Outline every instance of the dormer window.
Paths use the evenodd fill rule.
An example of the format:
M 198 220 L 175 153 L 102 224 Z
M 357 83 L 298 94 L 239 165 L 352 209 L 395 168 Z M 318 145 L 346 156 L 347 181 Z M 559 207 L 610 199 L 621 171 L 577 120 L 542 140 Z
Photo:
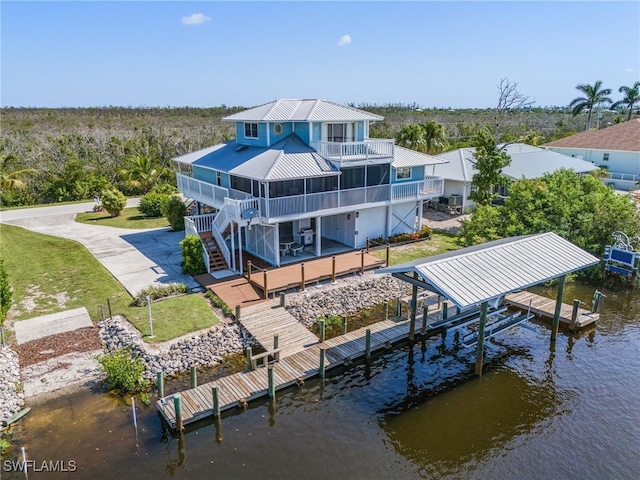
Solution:
M 258 123 L 245 122 L 244 124 L 245 138 L 253 138 L 257 139 L 258 137 Z

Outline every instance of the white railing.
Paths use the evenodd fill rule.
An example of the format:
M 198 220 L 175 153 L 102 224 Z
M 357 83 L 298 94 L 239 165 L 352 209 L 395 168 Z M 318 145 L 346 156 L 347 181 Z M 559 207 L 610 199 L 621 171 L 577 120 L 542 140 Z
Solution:
M 177 173 L 176 176 L 178 189 L 183 192 L 184 196 L 217 208 L 220 208 L 224 202 L 224 198 L 229 196 L 229 189 L 196 179 L 183 174 Z
M 193 217 L 184 217 L 185 232 L 185 236 L 190 235 L 194 235 L 200 238 L 197 223 Z M 204 262 L 207 272 L 210 273 L 210 259 L 208 253 L 201 239 L 201 243 L 202 249 Z
M 231 267 L 231 253 L 222 235 L 227 226 L 231 223 L 227 211 L 227 202 L 225 202 L 223 206 L 216 215 L 212 223 L 211 232 L 215 239 L 219 249 L 229 267 Z
M 201 232 L 210 232 L 212 223 L 214 221 L 216 214 L 206 214 L 202 215 L 196 215 L 185 217 L 185 229 L 187 224 L 187 219 L 193 223 L 196 230 L 197 234 Z
M 377 139 L 373 140 L 370 139 L 359 142 L 312 142 L 312 147 L 321 155 L 325 158 L 332 161 L 343 162 L 355 161 L 393 157 L 394 153 L 394 140 L 390 139 Z
M 640 180 L 640 175 L 631 174 L 625 173 L 609 173 L 609 178 L 613 180 L 617 180 L 635 182 L 639 182 Z
M 392 200 L 415 199 L 424 199 L 436 197 L 442 195 L 444 190 L 444 178 L 440 177 L 425 177 L 424 180 L 417 182 L 406 182 L 393 185 L 392 196 Z

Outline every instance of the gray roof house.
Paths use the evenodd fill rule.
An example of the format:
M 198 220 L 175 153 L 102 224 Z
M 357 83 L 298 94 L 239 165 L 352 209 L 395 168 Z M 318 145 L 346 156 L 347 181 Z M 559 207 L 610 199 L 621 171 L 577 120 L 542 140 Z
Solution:
M 597 169 L 598 167 L 591 163 L 583 160 L 522 143 L 515 143 L 505 146 L 507 154 L 511 157 L 511 162 L 502 172 L 512 180 L 539 178 L 562 168 L 571 169 L 580 174 L 585 174 Z M 437 157 L 448 162 L 435 166 L 435 174 L 445 178 L 444 195 L 448 200 L 450 206 L 455 207 L 450 211 L 464 212 L 469 211 L 474 206 L 474 202 L 468 198 L 472 188 L 472 177 L 477 173 L 474 156 L 475 148 L 462 148 L 437 155 Z

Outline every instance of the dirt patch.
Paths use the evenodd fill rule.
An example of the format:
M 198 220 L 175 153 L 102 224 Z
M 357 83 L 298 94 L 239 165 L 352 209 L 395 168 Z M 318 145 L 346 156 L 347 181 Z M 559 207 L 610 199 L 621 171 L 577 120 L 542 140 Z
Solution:
M 20 364 L 22 368 L 70 353 L 81 353 L 96 350 L 101 348 L 101 344 L 98 336 L 99 328 L 94 326 L 82 328 L 69 332 L 62 333 L 27 342 L 16 347 Z
M 71 297 L 64 291 L 52 295 L 41 292 L 39 285 L 30 285 L 26 288 L 22 299 L 20 303 L 13 305 L 9 312 L 8 316 L 12 319 L 24 313 L 29 313 L 36 312 L 43 307 L 41 305 L 55 305 L 60 308 L 64 308 Z

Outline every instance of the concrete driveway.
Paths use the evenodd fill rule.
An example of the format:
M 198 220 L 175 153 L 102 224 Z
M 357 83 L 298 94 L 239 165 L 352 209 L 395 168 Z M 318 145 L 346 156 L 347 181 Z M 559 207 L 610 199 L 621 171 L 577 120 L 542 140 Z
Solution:
M 80 224 L 74 221 L 75 214 L 93 210 L 93 202 L 79 204 L 32 208 L 0 212 L 0 223 L 20 226 L 32 231 L 74 240 L 84 245 L 126 289 L 133 296 L 146 287 L 178 282 L 186 284 L 190 288 L 200 287 L 191 276 L 183 274 L 181 268 L 181 251 L 179 243 L 184 237 L 184 232 L 173 232 L 167 228 L 146 230 L 124 229 L 95 225 Z M 129 199 L 127 206 L 138 206 L 139 199 Z

